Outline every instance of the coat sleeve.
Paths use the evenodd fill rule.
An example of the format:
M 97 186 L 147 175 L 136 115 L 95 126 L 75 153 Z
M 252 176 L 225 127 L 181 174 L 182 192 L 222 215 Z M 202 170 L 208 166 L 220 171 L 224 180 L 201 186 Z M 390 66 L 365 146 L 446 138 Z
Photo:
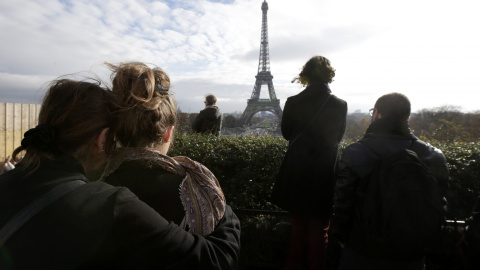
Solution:
M 117 199 L 115 212 L 114 235 L 118 242 L 128 249 L 137 254 L 144 262 L 148 262 L 152 267 L 162 269 L 236 269 L 239 257 L 240 245 L 240 222 L 228 204 L 224 216 L 211 234 L 205 237 L 191 234 L 172 223 L 168 222 L 151 208 L 142 202 L 128 190 L 124 190 L 123 194 Z
M 442 198 L 442 202 L 444 213 L 447 213 L 448 209 L 448 203 L 446 198 L 448 189 L 449 181 L 450 177 L 449 176 L 449 171 L 447 162 L 446 158 L 440 150 L 435 148 L 433 152 L 437 155 L 436 162 L 432 162 L 431 165 L 432 171 L 436 178 L 439 186 L 439 191 Z
M 281 124 L 281 129 L 283 137 L 287 140 L 291 140 L 292 132 L 293 127 L 292 124 L 291 114 L 293 109 L 291 104 L 291 100 L 287 98 L 287 100 L 284 107 Z
M 332 228 L 331 233 L 337 237 L 342 242 L 347 242 L 348 235 L 356 218 L 356 209 L 365 192 L 365 181 L 371 174 L 375 167 L 377 158 L 366 146 L 361 143 L 357 142 L 346 148 L 340 162 L 336 182 L 334 198 L 334 215 L 332 219 Z
M 349 232 L 353 223 L 354 215 L 355 215 L 356 197 L 355 190 L 360 178 L 349 166 L 343 159 L 340 162 L 338 175 L 336 182 L 334 198 L 334 215 L 332 219 L 332 224 L 331 233 L 337 237 L 339 241 L 345 243 Z
M 342 103 L 341 114 L 342 116 L 341 121 L 342 121 L 340 130 L 339 131 L 337 138 L 337 140 L 339 143 L 342 139 L 344 135 L 346 128 L 346 122 L 348 107 L 346 102 L 344 102 Z
M 196 132 L 201 132 L 200 128 L 202 124 L 203 119 L 202 112 L 200 112 L 194 120 L 192 124 L 192 129 Z
M 425 142 L 417 140 L 411 147 L 419 156 L 422 160 L 430 169 L 434 175 L 437 180 L 439 187 L 440 195 L 444 198 L 443 202 L 446 209 L 447 202 L 445 198 L 447 194 L 448 187 L 450 178 L 447 160 L 445 156 L 441 150 Z
M 438 149 L 435 149 L 436 152 L 438 157 L 437 160 L 436 164 L 432 165 L 433 169 L 434 170 L 432 170 L 436 177 L 439 185 L 439 189 L 442 196 L 445 197 L 447 194 L 448 187 L 449 183 L 448 183 L 450 178 L 449 176 L 449 172 L 447 160 L 443 153 Z

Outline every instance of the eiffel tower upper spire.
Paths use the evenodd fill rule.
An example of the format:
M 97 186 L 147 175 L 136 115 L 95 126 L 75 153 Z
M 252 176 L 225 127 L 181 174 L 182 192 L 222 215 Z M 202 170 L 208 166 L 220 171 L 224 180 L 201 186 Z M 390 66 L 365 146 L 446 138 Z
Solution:
M 268 4 L 265 0 L 262 4 L 262 20 L 261 41 L 258 72 L 269 72 L 270 70 L 269 48 L 268 43 L 268 29 L 267 18 Z

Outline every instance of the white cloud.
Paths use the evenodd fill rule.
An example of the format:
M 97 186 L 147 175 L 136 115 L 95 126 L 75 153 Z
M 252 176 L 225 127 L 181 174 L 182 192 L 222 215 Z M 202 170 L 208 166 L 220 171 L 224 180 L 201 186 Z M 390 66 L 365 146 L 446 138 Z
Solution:
M 16 74 L 0 73 L 0 82 L 2 82 L 2 88 L 7 89 L 1 91 L 1 102 L 22 103 L 40 103 L 43 98 L 45 91 L 44 87 L 45 83 L 54 79 L 53 77 L 47 76 L 43 76 L 21 75 Z
M 122 1 L 106 0 L 46 0 L 41 2 L 30 0 L 0 1 L 0 73 L 0 91 L 2 99 L 14 95 L 13 89 L 23 89 L 17 99 L 35 95 L 43 82 L 61 75 L 94 69 L 106 74 L 102 62 L 142 61 L 160 66 L 170 74 L 178 102 L 184 108 L 201 109 L 204 94 L 211 92 L 218 96 L 220 105 L 225 102 L 225 111 L 243 110 L 252 92 L 258 65 L 262 13 L 260 0 L 211 1 L 201 0 L 161 1 L 135 0 Z M 474 0 L 459 0 L 454 3 L 446 0 L 400 1 L 364 0 L 324 0 L 269 0 L 268 20 L 271 70 L 277 96 L 283 104 L 288 96 L 298 93 L 302 88 L 290 82 L 308 58 L 316 54 L 327 55 L 338 72 L 332 87 L 334 93 L 348 101 L 350 110 L 360 109 L 367 110 L 381 94 L 393 91 L 403 92 L 410 97 L 414 110 L 446 104 L 458 105 L 467 111 L 478 110 L 475 100 L 479 98 L 480 39 L 476 33 L 480 20 L 476 13 L 480 5 Z M 268 90 L 263 85 L 262 94 Z

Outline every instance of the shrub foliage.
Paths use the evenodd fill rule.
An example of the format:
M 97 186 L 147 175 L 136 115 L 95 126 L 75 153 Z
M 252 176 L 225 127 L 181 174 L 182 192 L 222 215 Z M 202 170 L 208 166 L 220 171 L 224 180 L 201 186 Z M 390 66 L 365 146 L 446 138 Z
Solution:
M 236 208 L 278 210 L 276 206 L 270 203 L 269 199 L 276 176 L 287 147 L 287 141 L 282 138 L 265 136 L 261 137 L 218 137 L 205 135 L 180 133 L 176 135 L 174 145 L 170 151 L 169 156 L 187 156 L 205 165 L 216 175 L 226 196 L 227 203 Z M 451 177 L 447 198 L 449 205 L 448 218 L 466 219 L 470 215 L 476 197 L 480 195 L 480 142 L 448 142 L 432 141 L 422 138 L 443 151 L 447 158 Z M 346 141 L 341 144 L 341 151 L 353 141 Z
M 266 137 L 218 137 L 206 135 L 193 134 L 189 135 L 184 133 L 175 137 L 174 147 L 170 150 L 169 156 L 177 156 L 181 155 L 186 156 L 203 164 L 213 172 L 219 181 L 225 194 L 228 203 L 233 207 L 237 208 L 260 209 L 277 209 L 269 202 L 269 198 L 276 174 L 286 150 L 287 141 L 282 138 Z

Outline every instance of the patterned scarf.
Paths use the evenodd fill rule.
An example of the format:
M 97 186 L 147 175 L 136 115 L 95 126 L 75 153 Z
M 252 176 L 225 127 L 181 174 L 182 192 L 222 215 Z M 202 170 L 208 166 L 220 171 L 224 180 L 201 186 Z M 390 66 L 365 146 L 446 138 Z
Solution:
M 169 157 L 160 153 L 159 151 L 141 148 L 130 148 L 124 147 L 118 149 L 112 154 L 102 175 L 99 181 L 103 181 L 125 161 L 134 160 L 138 160 L 147 161 L 150 167 L 159 166 L 171 173 L 183 176 L 185 176 L 180 186 L 180 198 L 184 207 L 186 221 L 189 227 L 189 232 L 200 235 L 209 235 L 224 215 L 226 202 L 223 192 L 218 181 L 212 172 L 207 168 L 201 164 L 185 156 Z

